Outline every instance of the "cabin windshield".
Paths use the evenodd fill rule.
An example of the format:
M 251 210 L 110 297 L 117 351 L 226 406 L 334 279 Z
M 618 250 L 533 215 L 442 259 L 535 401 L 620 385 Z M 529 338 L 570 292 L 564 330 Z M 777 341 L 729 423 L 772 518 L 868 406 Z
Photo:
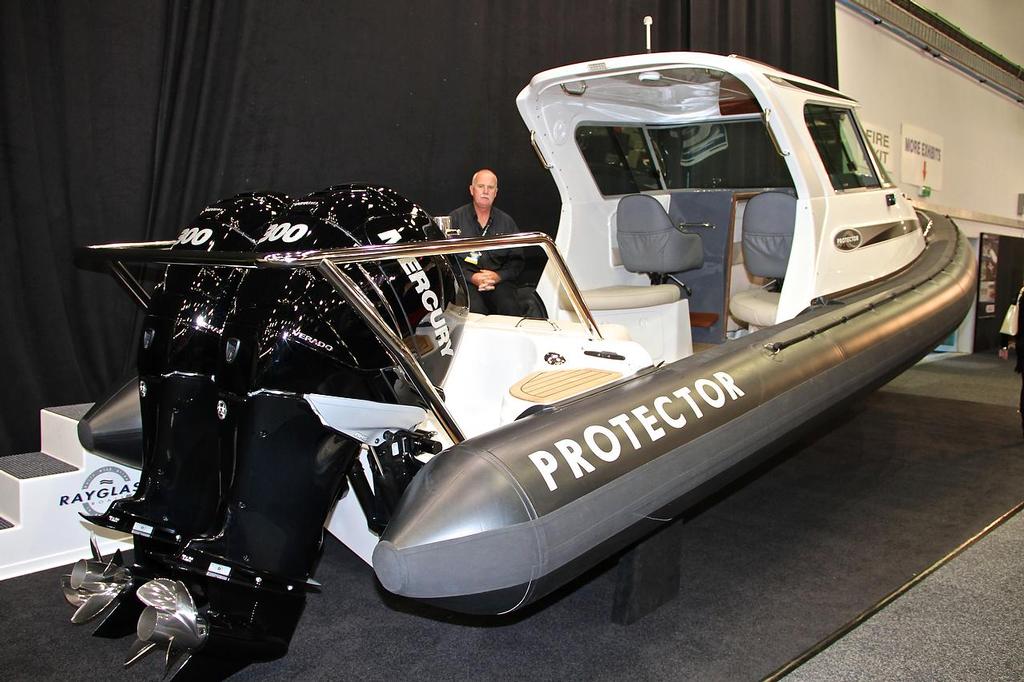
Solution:
M 793 181 L 784 161 L 774 149 L 761 118 L 743 117 L 673 126 L 585 124 L 576 129 L 576 142 L 601 193 L 606 196 L 662 189 L 748 189 L 769 187 L 793 188 Z
M 856 124 L 852 110 L 839 107 L 816 104 L 807 104 L 804 110 L 805 121 L 820 156 L 829 175 L 833 188 L 840 191 L 853 189 L 881 187 L 881 183 L 869 160 L 869 152 Z
M 562 84 L 564 93 L 586 100 L 588 105 L 611 114 L 623 114 L 619 122 L 585 122 L 575 128 L 575 141 L 602 195 L 611 196 L 647 191 L 682 189 L 745 189 L 771 187 L 793 188 L 793 181 L 783 159 L 777 154 L 766 131 L 758 101 L 744 83 L 728 72 L 700 67 L 638 71 Z M 635 109 L 625 110 L 626 103 L 655 115 L 655 120 L 641 121 Z

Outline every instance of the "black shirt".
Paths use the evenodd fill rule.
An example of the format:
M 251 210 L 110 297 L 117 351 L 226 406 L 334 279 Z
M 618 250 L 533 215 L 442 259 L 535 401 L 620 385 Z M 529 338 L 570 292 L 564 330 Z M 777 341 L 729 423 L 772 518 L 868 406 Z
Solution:
M 452 228 L 457 229 L 461 237 L 477 237 L 513 234 L 519 231 L 515 221 L 506 213 L 492 206 L 488 224 L 484 226 L 479 225 L 473 203 L 468 203 L 450 213 Z M 476 267 L 460 257 L 459 261 L 467 281 L 482 268 L 495 271 L 502 280 L 512 284 L 517 281 L 525 266 L 525 256 L 521 247 L 482 252 Z

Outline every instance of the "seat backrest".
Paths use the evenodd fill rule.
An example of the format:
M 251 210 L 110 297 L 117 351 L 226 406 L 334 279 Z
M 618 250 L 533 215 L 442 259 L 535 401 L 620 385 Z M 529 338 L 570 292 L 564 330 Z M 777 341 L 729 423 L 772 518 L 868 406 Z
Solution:
M 676 273 L 699 268 L 703 265 L 703 247 L 701 238 L 698 234 L 684 233 L 677 229 L 658 200 L 648 195 L 628 195 L 619 200 L 617 212 L 617 237 L 622 263 L 629 272 L 667 274 Z
M 751 275 L 777 279 L 785 276 L 792 245 L 796 211 L 796 198 L 785 192 L 761 192 L 749 200 L 745 207 L 742 222 L 742 249 L 746 268 Z

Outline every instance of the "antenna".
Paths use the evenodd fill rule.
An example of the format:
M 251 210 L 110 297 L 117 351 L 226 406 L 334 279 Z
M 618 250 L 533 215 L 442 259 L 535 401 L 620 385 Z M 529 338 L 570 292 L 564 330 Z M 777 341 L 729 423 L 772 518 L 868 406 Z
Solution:
M 643 19 L 643 23 L 645 27 L 646 33 L 646 52 L 650 54 L 652 50 L 651 41 L 651 27 L 653 23 L 653 19 L 651 15 L 646 15 Z

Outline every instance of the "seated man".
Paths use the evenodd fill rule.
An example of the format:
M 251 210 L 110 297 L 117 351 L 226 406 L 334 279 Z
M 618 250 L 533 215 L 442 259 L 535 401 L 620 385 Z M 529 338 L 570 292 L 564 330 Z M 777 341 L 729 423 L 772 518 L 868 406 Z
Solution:
M 468 286 L 470 310 L 478 313 L 520 316 L 523 312 L 517 300 L 515 291 L 526 261 L 521 247 L 463 254 L 460 261 Z M 475 173 L 469 188 L 472 201 L 450 213 L 452 227 L 462 237 L 475 237 L 514 234 L 519 231 L 516 222 L 507 214 L 492 205 L 497 194 L 497 176 L 486 168 Z

